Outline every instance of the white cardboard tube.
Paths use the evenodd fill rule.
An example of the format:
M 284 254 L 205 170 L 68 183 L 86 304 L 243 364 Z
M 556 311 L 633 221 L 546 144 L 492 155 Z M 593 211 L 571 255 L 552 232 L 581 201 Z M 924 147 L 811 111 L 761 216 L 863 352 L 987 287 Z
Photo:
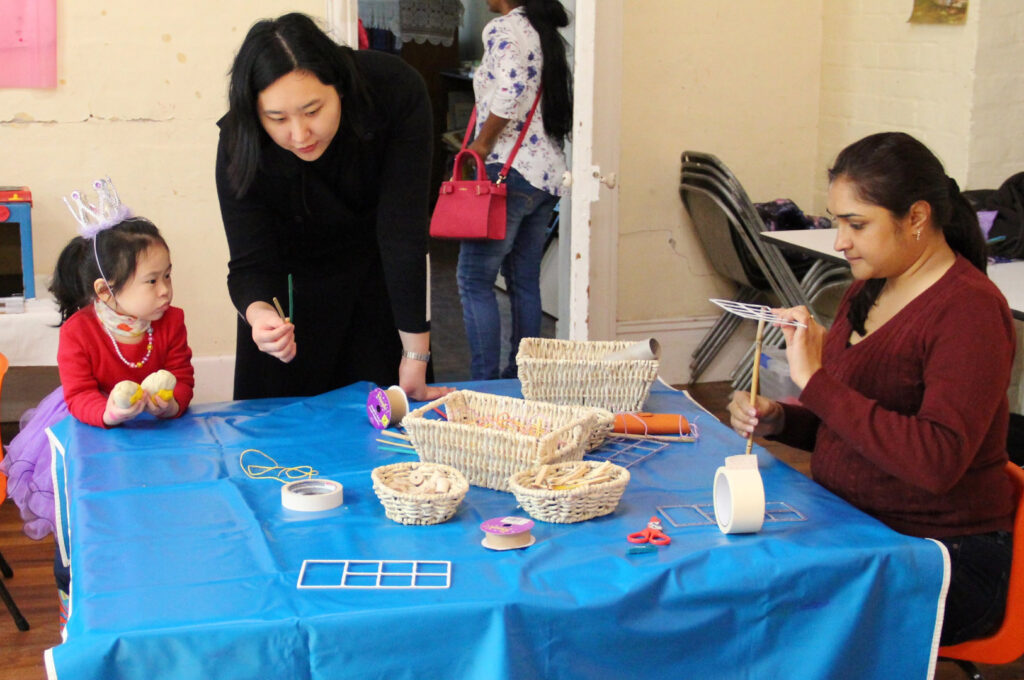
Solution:
M 765 500 L 763 482 L 758 469 L 756 456 L 743 454 L 726 457 L 726 465 L 717 469 L 714 480 L 713 493 L 716 520 L 721 531 L 726 534 L 747 533 L 756 533 L 762 528 L 765 512 Z
M 660 345 L 655 338 L 647 338 L 649 339 L 634 343 L 620 350 L 606 354 L 601 359 L 607 361 L 638 360 L 657 360 L 660 356 Z
M 343 501 L 343 488 L 340 483 L 327 479 L 306 479 L 291 482 L 284 485 L 281 490 L 282 504 L 285 508 L 297 511 L 310 512 L 329 510 L 340 506 Z

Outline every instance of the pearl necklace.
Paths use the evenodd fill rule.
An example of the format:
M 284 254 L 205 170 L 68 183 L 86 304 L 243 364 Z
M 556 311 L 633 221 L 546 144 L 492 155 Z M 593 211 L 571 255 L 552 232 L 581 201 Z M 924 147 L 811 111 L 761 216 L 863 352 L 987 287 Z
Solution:
M 131 362 L 124 357 L 112 332 L 104 325 L 103 328 L 112 341 L 116 354 L 124 364 L 131 368 L 140 368 L 147 362 L 151 355 L 153 350 L 153 331 L 151 326 L 147 331 L 147 351 L 144 357 L 139 362 Z

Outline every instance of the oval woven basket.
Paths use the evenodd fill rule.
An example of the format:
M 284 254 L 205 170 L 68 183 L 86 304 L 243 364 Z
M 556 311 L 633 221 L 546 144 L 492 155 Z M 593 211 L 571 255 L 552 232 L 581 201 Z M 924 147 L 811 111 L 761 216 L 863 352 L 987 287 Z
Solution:
M 628 348 L 634 343 L 630 341 L 578 341 L 544 338 L 522 338 L 516 359 L 523 394 L 526 399 L 558 404 L 593 406 L 615 412 L 629 412 L 642 411 L 652 385 L 658 374 L 659 360 L 631 360 L 605 361 L 603 356 Z
M 538 488 L 534 483 L 545 466 L 537 466 L 512 475 L 508 481 L 512 491 L 521 507 L 534 519 L 554 523 L 576 523 L 609 514 L 615 510 L 630 479 L 630 474 L 627 469 L 609 462 L 575 461 L 546 466 L 547 478 L 576 474 L 582 476 L 588 474 L 597 474 L 600 467 L 609 477 L 608 481 L 589 484 L 556 489 Z
M 385 509 L 386 516 L 394 521 L 408 525 L 427 525 L 443 523 L 453 516 L 468 490 L 468 484 L 464 476 L 456 469 L 450 466 L 435 463 L 405 462 L 375 468 L 371 473 L 374 491 Z M 450 489 L 443 493 L 415 493 L 399 490 L 404 485 L 410 485 L 410 479 L 416 472 L 426 478 L 439 474 L 449 481 Z

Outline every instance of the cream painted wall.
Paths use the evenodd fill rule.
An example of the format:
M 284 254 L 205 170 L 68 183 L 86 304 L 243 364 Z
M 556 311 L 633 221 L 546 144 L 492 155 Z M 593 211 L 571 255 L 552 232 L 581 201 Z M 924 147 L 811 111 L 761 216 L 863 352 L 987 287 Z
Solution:
M 725 3 L 702 0 L 629 0 L 625 1 L 621 130 L 618 318 L 621 324 L 639 320 L 714 314 L 708 298 L 730 296 L 733 286 L 714 274 L 684 210 L 678 192 L 680 154 L 686 149 L 714 153 L 734 171 L 754 201 L 788 197 L 805 206 L 812 198 L 818 131 L 822 0 L 802 1 L 798 13 L 790 0 L 737 0 Z
M 979 17 L 990 12 L 990 0 L 971 2 L 965 26 L 908 24 L 911 3 L 898 0 L 875 0 L 869 4 L 856 0 L 833 0 L 824 4 L 824 48 L 822 58 L 821 129 L 816 166 L 819 170 L 816 205 L 823 210 L 827 185 L 824 171 L 843 147 L 870 133 L 896 129 L 913 135 L 930 147 L 944 163 L 948 174 L 966 187 L 968 166 L 972 153 L 970 136 L 978 38 Z
M 52 90 L 0 89 L 0 184 L 29 185 L 33 195 L 34 266 L 37 274 L 51 271 L 61 248 L 75 233 L 75 224 L 60 198 L 75 188 L 86 189 L 95 177 L 110 175 L 127 205 L 155 222 L 170 244 L 174 266 L 175 304 L 185 309 L 191 344 L 196 357 L 233 355 L 235 316 L 226 291 L 227 250 L 215 194 L 214 171 L 218 119 L 226 109 L 227 73 L 236 49 L 253 21 L 295 10 L 323 17 L 324 0 L 183 0 L 171 3 L 140 3 L 130 0 L 58 2 L 58 87 Z
M 1024 169 L 1024 71 L 1019 67 L 1024 61 L 1024 4 L 1017 0 L 983 0 L 978 21 L 978 46 L 973 93 L 973 108 L 970 127 L 971 150 L 968 161 L 967 186 L 971 188 L 996 188 L 1008 177 Z

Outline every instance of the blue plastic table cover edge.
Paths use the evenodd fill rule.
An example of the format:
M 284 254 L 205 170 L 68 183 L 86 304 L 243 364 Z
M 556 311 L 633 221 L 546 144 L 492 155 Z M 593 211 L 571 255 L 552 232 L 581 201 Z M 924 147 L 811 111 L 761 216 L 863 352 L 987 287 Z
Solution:
M 55 426 L 55 471 L 67 479 L 73 584 L 66 641 L 46 653 L 59 680 L 137 678 L 465 678 L 596 678 L 601 677 L 828 678 L 841 668 L 848 678 L 930 678 L 935 664 L 935 630 L 944 591 L 945 554 L 934 542 L 902 536 L 855 509 L 756 446 L 768 501 L 786 501 L 807 521 L 767 523 L 757 535 L 723 535 L 716 526 L 666 527 L 673 543 L 650 554 L 628 555 L 627 534 L 643 528 L 657 506 L 711 503 L 713 473 L 726 456 L 741 452 L 745 442 L 681 393 L 656 385 L 646 406 L 650 411 L 682 413 L 701 427 L 699 442 L 673 445 L 631 469 L 632 480 L 614 514 L 570 526 L 536 522 L 536 544 L 527 549 L 497 552 L 482 548 L 479 524 L 490 517 L 522 513 L 512 495 L 472 486 L 454 518 L 445 524 L 414 528 L 387 520 L 369 481 L 371 468 L 409 458 L 377 449 L 365 412 L 366 382 L 312 398 L 202 404 L 174 422 L 143 418 L 108 432 L 67 419 Z M 452 560 L 451 587 L 439 590 L 297 590 L 296 579 L 304 559 Z M 282 509 L 278 482 L 249 479 L 238 466 L 238 455 L 246 447 L 260 448 L 283 465 L 307 464 L 344 485 L 345 503 L 334 511 L 303 513 Z M 517 380 L 460 384 L 463 388 L 521 397 Z

